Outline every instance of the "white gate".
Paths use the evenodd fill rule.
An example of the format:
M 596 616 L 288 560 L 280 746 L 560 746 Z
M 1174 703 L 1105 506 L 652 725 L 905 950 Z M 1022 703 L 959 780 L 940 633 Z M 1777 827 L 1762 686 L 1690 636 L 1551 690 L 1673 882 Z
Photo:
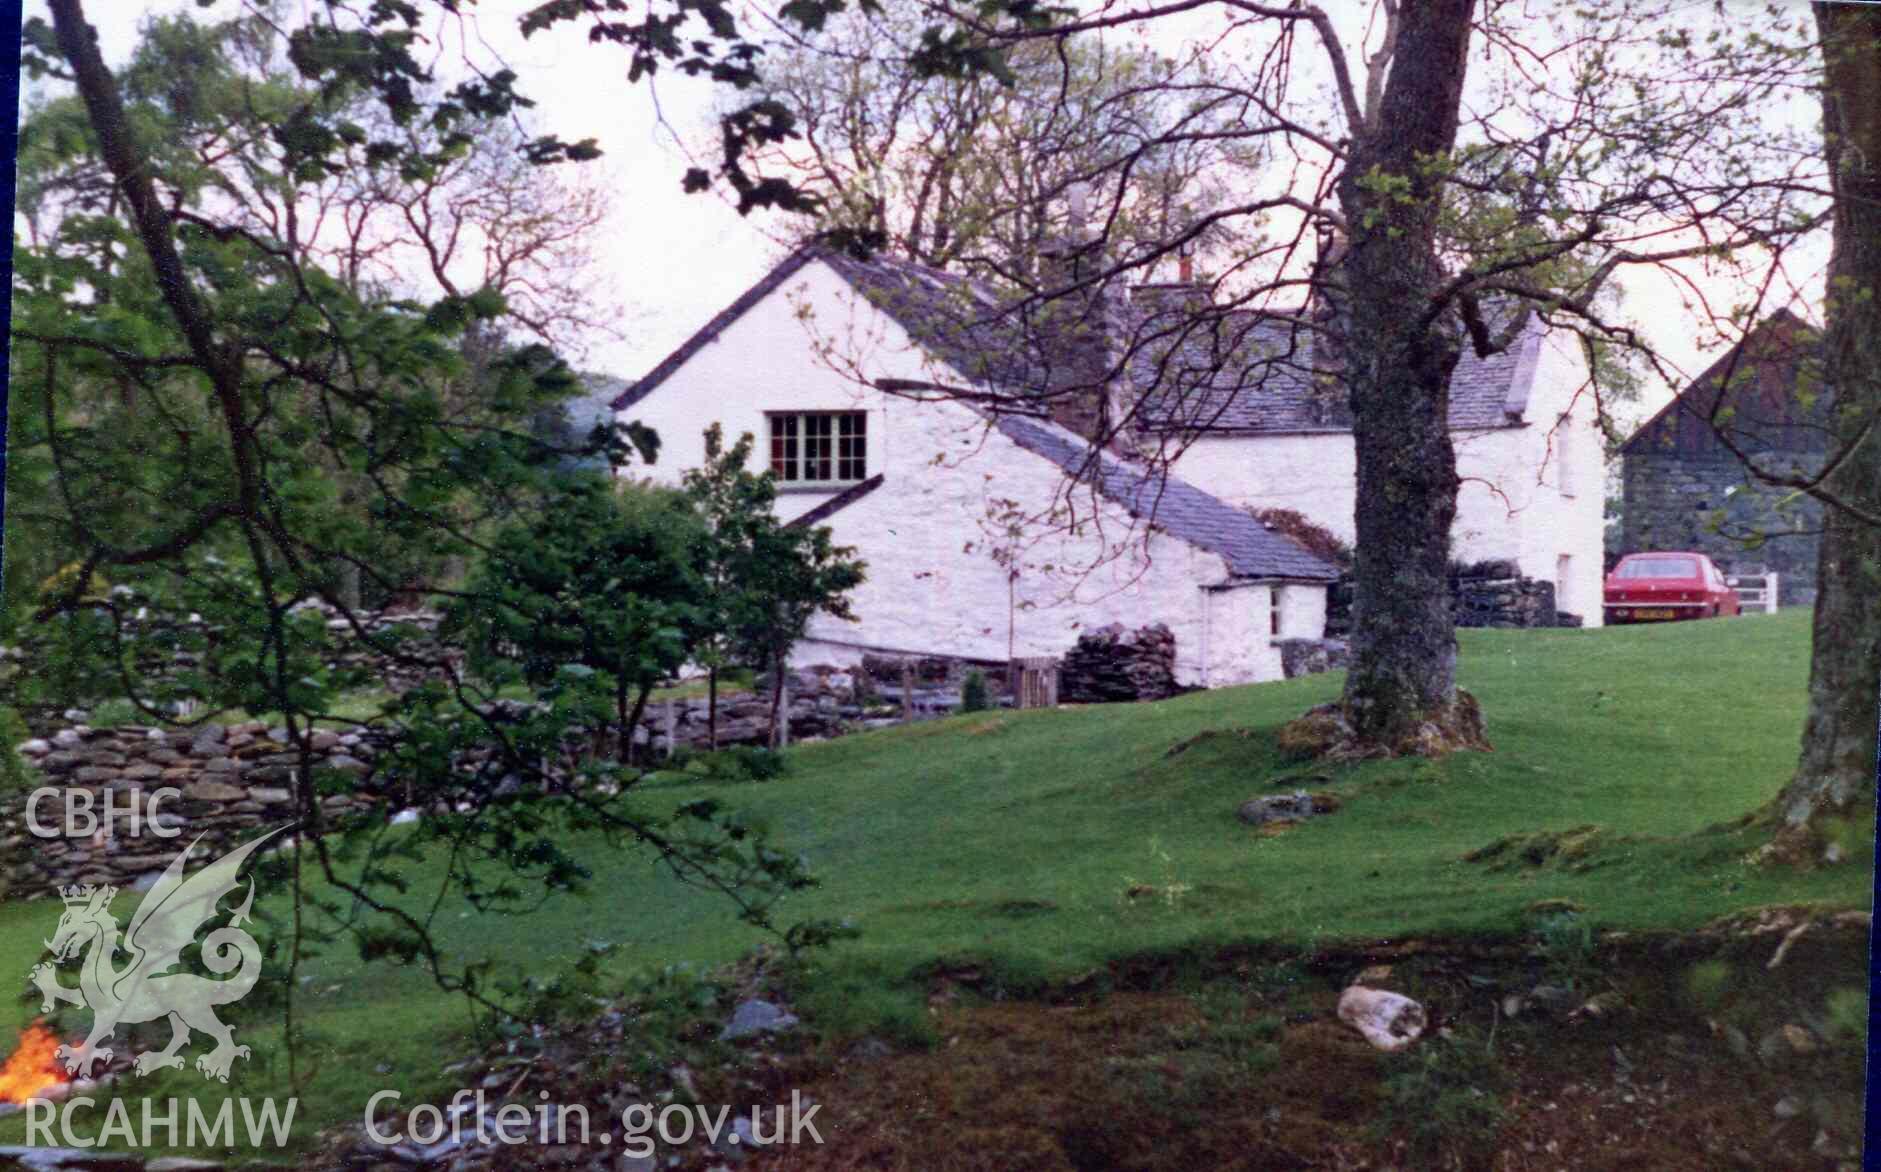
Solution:
M 1742 612 L 1773 614 L 1778 611 L 1778 588 L 1779 576 L 1776 572 L 1764 571 L 1755 573 L 1734 574 L 1727 577 L 1727 584 L 1737 592 Z

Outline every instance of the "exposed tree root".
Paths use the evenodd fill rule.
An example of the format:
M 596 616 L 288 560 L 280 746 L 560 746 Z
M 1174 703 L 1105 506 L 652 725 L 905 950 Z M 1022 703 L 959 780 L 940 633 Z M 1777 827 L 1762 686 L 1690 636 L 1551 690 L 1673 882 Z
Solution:
M 1361 737 L 1343 704 L 1338 702 L 1318 706 L 1280 728 L 1275 738 L 1281 751 L 1300 757 L 1337 761 L 1350 761 L 1404 757 L 1439 757 L 1463 750 L 1489 751 L 1481 708 L 1474 696 L 1459 688 L 1453 701 L 1445 707 L 1428 713 L 1398 736 L 1385 740 Z

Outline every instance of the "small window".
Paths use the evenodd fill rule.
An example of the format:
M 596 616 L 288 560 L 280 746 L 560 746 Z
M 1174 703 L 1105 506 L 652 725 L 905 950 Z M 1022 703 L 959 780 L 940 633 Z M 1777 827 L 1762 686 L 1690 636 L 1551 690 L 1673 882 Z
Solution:
M 802 412 L 768 414 L 770 468 L 778 481 L 786 483 L 855 483 L 867 478 L 866 416 L 864 412 Z
M 1281 591 L 1277 588 L 1270 588 L 1270 636 L 1280 636 L 1282 627 L 1282 616 L 1281 612 L 1282 598 Z

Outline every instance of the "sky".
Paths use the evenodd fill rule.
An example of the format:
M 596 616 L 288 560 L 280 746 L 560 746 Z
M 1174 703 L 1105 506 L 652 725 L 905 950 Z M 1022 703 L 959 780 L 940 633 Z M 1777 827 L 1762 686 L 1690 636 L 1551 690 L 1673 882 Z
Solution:
M 565 26 L 524 41 L 515 20 L 537 0 L 480 0 L 470 18 L 440 45 L 440 73 L 467 48 L 477 57 L 498 56 L 520 76 L 519 87 L 539 104 L 532 115 L 539 126 L 571 141 L 593 136 L 605 154 L 596 163 L 613 198 L 612 216 L 597 250 L 605 280 L 620 303 L 620 338 L 595 337 L 577 365 L 628 379 L 639 377 L 760 276 L 781 254 L 782 218 L 764 212 L 741 218 L 721 195 L 682 193 L 679 177 L 693 161 L 684 144 L 712 143 L 711 85 L 674 75 L 662 75 L 656 87 L 626 81 L 624 53 L 617 46 L 588 44 L 583 27 Z M 1703 348 L 1675 283 L 1662 275 L 1636 271 L 1623 280 L 1623 308 L 1662 353 L 1688 374 L 1696 374 L 1720 349 Z M 117 65 L 129 56 L 139 22 L 147 13 L 197 10 L 193 0 L 89 0 L 87 7 L 107 60 Z M 1625 423 L 1642 419 L 1664 403 L 1671 391 L 1651 387 L 1642 401 L 1617 412 Z M 1200 16 L 1165 33 L 1173 41 L 1207 31 L 1218 16 Z M 1826 242 L 1801 258 L 1805 278 L 1826 261 Z M 233 0 L 222 0 L 205 11 L 208 19 L 234 12 Z M 1742 291 L 1709 283 L 1711 294 L 1728 301 Z M 1365 6 L 1342 0 L 1328 9 L 1347 16 Z M 45 16 L 44 0 L 28 0 L 25 14 Z M 1747 0 L 1729 0 L 1747 16 L 1762 7 Z M 1796 116 L 1813 119 L 1813 104 L 1802 104 Z M 283 0 L 290 10 L 311 0 Z M 1693 6 L 1707 16 L 1712 0 Z

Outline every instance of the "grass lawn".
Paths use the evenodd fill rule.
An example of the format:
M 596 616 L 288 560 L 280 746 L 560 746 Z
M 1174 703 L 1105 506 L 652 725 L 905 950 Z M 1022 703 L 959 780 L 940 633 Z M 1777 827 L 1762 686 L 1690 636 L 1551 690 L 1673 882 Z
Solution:
M 1614 630 L 1462 631 L 1461 681 L 1484 702 L 1496 751 L 1442 760 L 1370 763 L 1329 773 L 1278 758 L 1272 728 L 1337 692 L 1339 676 L 1205 692 L 1158 704 L 976 714 L 795 748 L 788 776 L 762 785 L 654 785 L 648 802 L 675 802 L 711 793 L 768 824 L 780 844 L 803 852 L 823 886 L 796 899 L 783 917 L 847 916 L 862 932 L 820 957 L 797 999 L 820 1030 L 920 1036 L 926 1025 L 921 974 L 936 963 L 972 964 L 1018 994 L 1137 955 L 1205 954 L 1250 940 L 1302 947 L 1373 937 L 1522 934 L 1539 899 L 1573 899 L 1598 928 L 1682 930 L 1737 908 L 1782 902 L 1868 907 L 1874 849 L 1861 828 L 1854 864 L 1803 875 L 1751 871 L 1740 860 L 1756 842 L 1753 832 L 1711 829 L 1769 800 L 1793 766 L 1803 711 L 1810 615 L 1801 610 L 1770 617 Z M 302 1097 L 296 1134 L 358 1117 L 366 1096 L 382 1086 L 438 1094 L 450 1081 L 439 1069 L 462 1053 L 466 1013 L 416 971 L 332 953 L 310 963 L 301 1001 L 319 1035 L 316 1082 Z M 457 916 L 444 932 L 450 950 L 545 974 L 598 938 L 615 942 L 620 968 L 732 961 L 759 941 L 720 900 L 670 881 L 646 855 L 601 857 L 591 892 L 519 917 Z M 1603 828 L 1578 859 L 1497 868 L 1461 857 L 1504 836 L 1591 825 Z M 1338 793 L 1342 810 L 1278 834 L 1258 834 L 1234 817 L 1242 800 L 1297 787 Z M 58 916 L 56 902 L 0 906 L 0 970 L 26 974 Z M 266 1095 L 286 1079 L 265 1019 L 242 1029 L 257 1058 L 236 1068 L 239 1082 L 206 1094 Z M 0 1005 L 0 1025 L 30 1021 L 35 1004 Z M 205 1094 L 193 1072 L 157 1093 Z M 19 1119 L 0 1121 L 0 1143 L 20 1141 Z

